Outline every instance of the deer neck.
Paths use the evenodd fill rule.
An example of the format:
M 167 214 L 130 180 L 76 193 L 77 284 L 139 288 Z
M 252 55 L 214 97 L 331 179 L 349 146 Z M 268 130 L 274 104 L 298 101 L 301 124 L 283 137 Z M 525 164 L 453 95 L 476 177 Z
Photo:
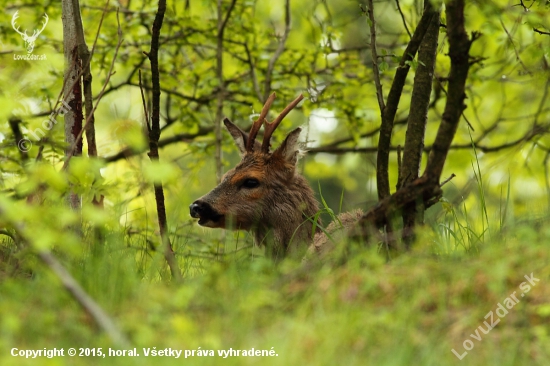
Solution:
M 291 185 L 286 187 L 284 195 L 274 197 L 272 201 L 267 203 L 269 208 L 265 214 L 260 224 L 253 229 L 254 238 L 257 245 L 266 245 L 266 255 L 276 259 L 284 257 L 288 253 L 300 251 L 300 248 L 307 249 L 308 245 L 312 242 L 314 234 L 320 231 L 321 220 L 318 217 L 314 228 L 315 215 L 319 209 L 313 192 L 306 180 L 302 176 L 297 175 Z

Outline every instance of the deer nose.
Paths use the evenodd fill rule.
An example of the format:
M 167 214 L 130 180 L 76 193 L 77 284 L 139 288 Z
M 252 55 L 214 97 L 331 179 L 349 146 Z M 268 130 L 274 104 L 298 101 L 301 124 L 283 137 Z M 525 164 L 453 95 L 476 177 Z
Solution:
M 202 203 L 199 201 L 195 201 L 189 206 L 190 212 L 191 217 L 195 218 L 199 218 L 201 217 L 201 213 L 204 211 Z

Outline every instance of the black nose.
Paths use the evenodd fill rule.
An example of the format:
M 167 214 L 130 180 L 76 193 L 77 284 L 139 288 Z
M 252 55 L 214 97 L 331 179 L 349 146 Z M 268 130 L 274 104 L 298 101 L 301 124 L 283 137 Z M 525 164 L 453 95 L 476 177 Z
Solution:
M 195 218 L 199 218 L 201 217 L 201 213 L 204 211 L 202 203 L 199 201 L 195 201 L 189 206 L 190 212 L 191 217 Z

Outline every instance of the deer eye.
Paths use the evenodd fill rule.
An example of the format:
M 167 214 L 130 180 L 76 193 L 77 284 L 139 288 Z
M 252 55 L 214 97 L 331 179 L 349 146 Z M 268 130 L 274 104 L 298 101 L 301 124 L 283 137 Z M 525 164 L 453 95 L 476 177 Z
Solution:
M 260 184 L 260 183 L 257 179 L 251 178 L 244 180 L 243 184 L 242 182 L 242 187 L 249 189 L 255 188 L 259 186 Z

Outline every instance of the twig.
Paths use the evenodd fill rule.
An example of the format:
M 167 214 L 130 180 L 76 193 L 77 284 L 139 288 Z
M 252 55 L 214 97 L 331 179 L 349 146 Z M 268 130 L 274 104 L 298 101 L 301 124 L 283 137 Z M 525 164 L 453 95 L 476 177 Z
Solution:
M 248 45 L 245 41 L 244 45 L 245 51 L 247 55 L 247 63 L 249 64 L 250 68 L 250 73 L 256 95 L 258 98 L 258 100 L 262 100 L 262 97 L 260 87 L 257 78 L 255 70 L 255 66 L 252 59 L 251 53 L 249 49 Z
M 367 0 L 367 8 L 366 10 L 368 15 L 371 41 L 371 52 L 372 58 L 374 79 L 376 88 L 376 92 L 379 106 L 379 108 L 382 115 L 384 112 L 385 106 L 383 94 L 382 87 L 380 79 L 380 72 L 378 66 L 378 57 L 376 45 L 376 25 L 374 15 L 373 0 Z
M 189 134 L 185 133 L 181 134 L 176 134 L 172 136 L 165 138 L 159 140 L 158 145 L 159 148 L 170 145 L 174 143 L 184 141 L 188 142 L 192 142 L 195 137 L 207 135 L 213 131 L 212 127 L 205 128 L 201 127 L 197 133 Z M 111 156 L 105 158 L 105 162 L 109 163 L 112 162 L 117 161 L 123 158 L 134 156 L 142 153 L 146 151 L 138 151 L 132 148 L 128 147 Z
M 265 76 L 264 89 L 264 93 L 262 102 L 266 101 L 271 93 L 271 87 L 272 75 L 276 63 L 279 58 L 284 51 L 286 42 L 291 29 L 291 21 L 290 4 L 290 0 L 285 0 L 285 29 L 282 37 L 279 42 L 278 46 L 275 52 L 269 61 Z
M 405 17 L 400 6 L 399 0 L 396 0 L 396 3 L 398 11 L 402 19 L 403 24 L 405 29 L 409 36 L 409 37 L 413 37 L 412 36 L 408 28 Z
M 447 179 L 440 183 L 440 187 L 442 187 L 450 181 L 455 177 L 457 176 L 453 173 L 447 178 Z
M 500 22 L 505 32 L 506 33 L 514 51 L 516 56 L 516 58 L 525 71 L 531 76 L 532 76 L 532 74 L 530 70 L 528 70 L 526 66 L 521 59 L 520 54 L 519 56 L 519 51 L 517 50 L 511 35 L 504 24 L 501 17 Z
M 150 121 L 144 94 L 142 83 L 142 76 L 141 69 L 139 69 L 139 85 L 144 111 L 144 117 L 146 122 L 146 126 L 148 131 L 151 131 Z
M 533 28 L 533 31 L 542 35 L 550 35 L 550 32 L 542 31 L 536 28 Z

